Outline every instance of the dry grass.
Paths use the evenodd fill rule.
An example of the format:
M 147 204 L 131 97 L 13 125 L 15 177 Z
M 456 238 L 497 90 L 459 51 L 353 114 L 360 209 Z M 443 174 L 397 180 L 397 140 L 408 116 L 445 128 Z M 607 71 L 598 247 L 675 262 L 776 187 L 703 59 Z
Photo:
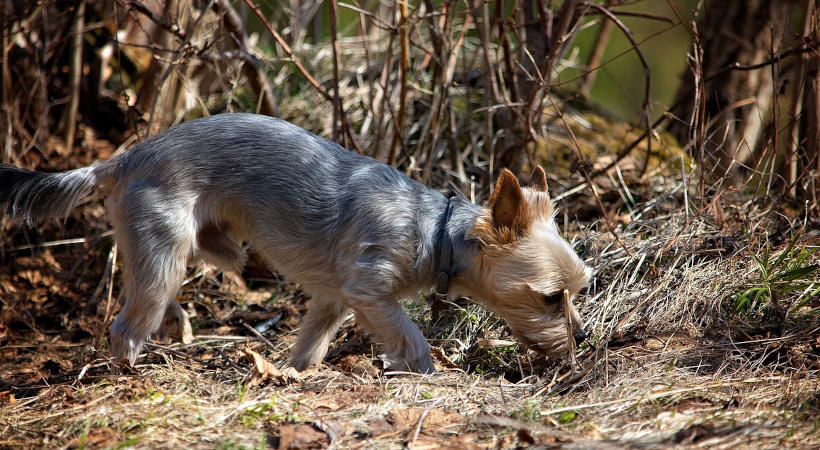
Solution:
M 213 447 L 226 448 L 331 446 L 388 448 L 509 447 L 532 444 L 577 447 L 638 446 L 737 447 L 820 446 L 817 417 L 820 407 L 820 350 L 816 270 L 789 283 L 807 283 L 808 288 L 789 290 L 782 284 L 773 284 L 775 302 L 762 300 L 738 311 L 738 295 L 762 280 L 756 261 L 768 248 L 773 258 L 807 267 L 818 262 L 815 242 L 787 238 L 796 229 L 749 204 L 730 213 L 734 230 L 717 228 L 708 215 L 688 217 L 671 198 L 644 206 L 620 233 L 630 255 L 607 235 L 583 229 L 576 241 L 598 273 L 580 309 L 593 339 L 580 347 L 576 371 L 564 362 L 549 363 L 519 349 L 500 322 L 473 303 L 459 304 L 434 324 L 424 303 L 416 300 L 406 305 L 436 348 L 438 375 L 386 374 L 378 369 L 377 348 L 347 320 L 324 365 L 292 377 L 262 379 L 242 349 L 247 345 L 282 367 L 306 301 L 293 287 L 269 280 L 250 282 L 257 290 L 244 287 L 242 280 L 205 270 L 193 274 L 181 297 L 195 317 L 199 339 L 191 344 L 150 345 L 147 357 L 130 373 L 119 373 L 107 364 L 104 338 L 94 334 L 73 338 L 33 327 L 26 332 L 8 321 L 0 399 L 0 447 Z M 89 307 L 69 313 L 69 330 L 96 311 Z M 249 329 L 267 321 L 268 330 L 260 334 Z

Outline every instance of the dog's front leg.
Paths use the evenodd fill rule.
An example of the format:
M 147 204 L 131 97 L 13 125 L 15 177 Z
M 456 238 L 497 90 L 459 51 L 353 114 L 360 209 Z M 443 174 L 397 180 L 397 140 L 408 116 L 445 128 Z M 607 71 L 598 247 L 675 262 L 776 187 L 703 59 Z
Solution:
M 304 318 L 298 334 L 296 345 L 292 348 L 289 364 L 299 371 L 303 370 L 315 364 L 321 363 L 327 353 L 329 344 L 344 319 L 346 309 L 342 302 L 331 298 L 314 295 L 311 299 L 309 309 Z
M 373 334 L 383 347 L 388 359 L 388 369 L 400 371 L 411 371 L 423 373 L 434 373 L 435 369 L 432 362 L 430 346 L 418 327 L 407 315 L 396 300 L 366 300 L 358 299 L 349 302 L 350 306 L 354 309 L 358 323 L 368 332 Z

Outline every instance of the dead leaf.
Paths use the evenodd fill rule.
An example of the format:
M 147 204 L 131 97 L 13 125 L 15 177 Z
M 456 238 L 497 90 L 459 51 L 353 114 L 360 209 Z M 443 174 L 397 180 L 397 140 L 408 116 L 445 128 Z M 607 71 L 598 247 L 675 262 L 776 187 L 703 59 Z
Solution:
M 253 362 L 254 366 L 254 379 L 251 384 L 258 384 L 264 381 L 270 380 L 277 384 L 281 385 L 288 384 L 299 381 L 301 377 L 297 371 L 291 367 L 281 370 L 276 367 L 260 354 L 252 349 L 246 344 L 242 349 L 247 359 Z
M 15 404 L 17 401 L 12 392 L 10 391 L 3 391 L 1 392 L 0 393 L 0 404 L 9 404 L 7 405 Z
M 457 369 L 460 367 L 454 363 L 446 356 L 444 351 L 440 347 L 432 346 L 431 351 L 432 356 L 436 358 L 440 363 L 444 367 L 450 369 Z
M 371 360 L 363 355 L 357 354 L 349 354 L 339 359 L 335 364 L 338 370 L 344 373 L 363 376 L 377 377 L 380 371 L 372 364 Z
M 402 430 L 397 430 L 394 426 L 387 421 L 382 419 L 378 419 L 368 423 L 368 427 L 367 432 L 372 438 L 377 438 L 389 436 L 396 434 Z
M 320 449 L 327 448 L 330 443 L 330 439 L 326 433 L 318 430 L 310 425 L 302 424 L 300 425 L 285 425 L 279 428 L 279 449 Z
M 437 408 L 432 408 L 424 418 L 422 424 L 422 431 L 430 433 L 433 432 L 442 432 L 460 425 L 466 424 L 466 419 L 461 415 L 454 413 L 450 413 Z M 416 427 L 420 417 L 424 412 L 426 408 L 409 408 L 401 410 L 393 410 L 388 415 L 387 420 L 397 428 L 402 429 L 411 429 Z
M 68 448 L 111 448 L 119 444 L 122 439 L 119 433 L 109 427 L 100 427 L 102 428 L 91 429 L 86 435 L 77 437 L 71 440 L 68 444 Z

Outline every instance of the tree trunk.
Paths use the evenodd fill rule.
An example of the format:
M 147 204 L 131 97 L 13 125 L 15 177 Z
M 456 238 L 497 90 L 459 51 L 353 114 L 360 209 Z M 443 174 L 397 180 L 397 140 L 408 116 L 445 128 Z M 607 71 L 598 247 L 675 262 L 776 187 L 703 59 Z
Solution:
M 673 121 L 668 130 L 683 143 L 693 143 L 693 154 L 716 179 L 729 172 L 737 173 L 738 163 L 754 166 L 755 157 L 766 144 L 763 139 L 766 126 L 771 124 L 774 90 L 771 67 L 766 67 L 756 70 L 724 70 L 731 64 L 750 65 L 765 61 L 785 49 L 784 42 L 792 39 L 791 22 L 795 9 L 799 9 L 797 2 L 786 0 L 708 0 L 698 27 L 703 53 L 701 71 L 690 68 L 684 74 L 677 98 L 683 100 L 672 112 L 679 120 Z M 692 91 L 696 83 L 696 76 L 708 77 L 712 74 L 720 74 L 704 82 L 699 105 L 694 105 Z M 693 121 L 693 113 L 700 114 Z

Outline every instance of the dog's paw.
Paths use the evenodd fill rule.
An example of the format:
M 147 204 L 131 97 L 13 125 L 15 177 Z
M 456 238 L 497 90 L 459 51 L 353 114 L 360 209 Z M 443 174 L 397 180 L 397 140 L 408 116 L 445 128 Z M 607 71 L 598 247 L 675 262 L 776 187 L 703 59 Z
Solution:
M 423 354 L 410 357 L 388 357 L 384 359 L 386 371 L 411 372 L 415 372 L 423 374 L 432 374 L 437 372 L 433 364 L 431 354 L 428 352 Z
M 133 334 L 123 330 L 122 325 L 115 320 L 110 329 L 111 343 L 111 351 L 113 360 L 119 364 L 134 366 L 142 349 L 146 338 L 135 337 Z

